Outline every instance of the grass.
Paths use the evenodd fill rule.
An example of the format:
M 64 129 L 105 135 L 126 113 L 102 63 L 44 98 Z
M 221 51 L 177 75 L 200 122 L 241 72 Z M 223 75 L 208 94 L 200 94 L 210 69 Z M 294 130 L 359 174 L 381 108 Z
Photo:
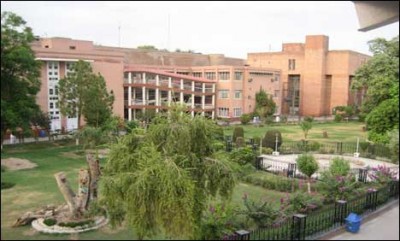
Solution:
M 73 146 L 73 140 L 70 142 L 46 142 L 12 145 L 5 146 L 2 154 L 2 158 L 7 158 L 11 157 L 27 159 L 39 165 L 32 169 L 12 171 L 8 170 L 2 172 L 1 179 L 2 181 L 15 183 L 15 186 L 9 189 L 1 190 L 1 234 L 2 240 L 60 240 L 71 239 L 94 240 L 127 240 L 138 239 L 133 229 L 125 227 L 120 227 L 113 231 L 108 225 L 98 230 L 72 235 L 52 235 L 39 233 L 35 231 L 29 226 L 13 228 L 11 227 L 18 217 L 22 216 L 25 212 L 32 211 L 39 209 L 43 206 L 50 204 L 59 205 L 65 203 L 64 199 L 57 186 L 54 176 L 55 173 L 63 171 L 66 175 L 68 181 L 76 193 L 78 185 L 77 179 L 79 168 L 87 168 L 84 154 L 79 147 Z M 232 198 L 232 204 L 243 208 L 243 202 L 242 198 L 245 192 L 252 199 L 256 200 L 263 199 L 269 200 L 273 203 L 279 203 L 279 199 L 286 194 L 269 190 L 249 184 L 242 183 L 238 183 L 234 191 Z M 167 239 L 164 235 L 160 234 L 151 238 L 155 239 Z
M 367 137 L 367 132 L 362 131 L 362 127 L 366 124 L 359 122 L 343 122 L 339 123 L 331 122 L 325 123 L 313 123 L 313 127 L 309 132 L 307 138 L 309 140 L 320 142 L 356 142 L 358 137 L 361 141 L 365 141 Z M 252 125 L 236 125 L 244 128 L 244 132 L 245 138 L 252 138 L 256 136 L 260 137 L 264 137 L 265 133 L 269 130 L 279 130 L 282 134 L 283 141 L 298 141 L 305 138 L 302 130 L 299 125 L 272 124 L 270 125 L 264 125 L 264 127 L 256 127 Z M 235 126 L 229 126 L 224 128 L 224 135 L 232 135 Z M 323 133 L 325 130 L 328 134 L 328 138 L 323 138 Z

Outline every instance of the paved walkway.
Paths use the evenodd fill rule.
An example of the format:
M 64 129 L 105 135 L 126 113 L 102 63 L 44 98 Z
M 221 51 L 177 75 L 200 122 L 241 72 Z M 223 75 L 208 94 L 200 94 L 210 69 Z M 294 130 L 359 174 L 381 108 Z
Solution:
M 331 238 L 328 240 L 399 240 L 399 204 L 397 201 L 397 205 L 374 218 L 365 222 L 362 221 L 361 224 L 360 229 L 358 233 L 351 233 L 346 231 Z

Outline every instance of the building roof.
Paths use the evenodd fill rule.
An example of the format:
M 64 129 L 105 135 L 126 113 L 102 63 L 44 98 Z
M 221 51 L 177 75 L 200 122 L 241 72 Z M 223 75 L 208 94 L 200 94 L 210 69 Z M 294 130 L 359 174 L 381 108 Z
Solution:
M 157 69 L 148 68 L 137 66 L 125 66 L 124 68 L 124 72 L 146 72 L 155 74 L 168 76 L 171 77 L 183 79 L 196 81 L 197 82 L 211 83 L 215 83 L 218 81 L 214 80 L 210 80 L 205 78 L 194 77 L 192 76 L 179 74 L 173 73 L 168 72 Z

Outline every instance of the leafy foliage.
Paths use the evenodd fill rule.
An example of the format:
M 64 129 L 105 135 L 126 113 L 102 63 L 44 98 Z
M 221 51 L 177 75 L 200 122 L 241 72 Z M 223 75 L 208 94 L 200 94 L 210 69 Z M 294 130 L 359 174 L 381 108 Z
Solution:
M 350 170 L 350 162 L 340 157 L 336 157 L 331 160 L 332 161 L 330 166 L 329 167 L 329 171 L 332 175 L 337 176 L 347 176 Z
M 234 132 L 233 130 L 233 135 L 232 139 L 234 139 L 231 141 L 236 142 L 236 139 L 239 137 L 244 138 L 244 131 L 242 127 L 235 127 Z
M 239 213 L 246 215 L 244 216 L 248 217 L 246 218 L 251 220 L 256 224 L 258 228 L 267 226 L 268 225 L 273 223 L 280 215 L 280 213 L 278 209 L 274 208 L 272 204 L 267 201 L 262 201 L 260 200 L 257 202 L 248 198 L 247 194 L 246 193 L 243 197 L 244 205 L 245 206 L 245 210 Z
M 304 134 L 304 138 L 307 139 L 307 136 L 310 129 L 312 129 L 312 122 L 310 121 L 305 120 L 301 121 L 299 125 L 300 125 L 301 129 L 302 129 Z
M 274 101 L 273 100 L 272 96 L 267 94 L 261 87 L 260 90 L 256 93 L 255 97 L 256 101 L 256 104 L 254 112 L 255 113 L 261 118 L 265 118 L 274 114 L 276 110 L 276 105 Z
M 205 213 L 202 223 L 200 231 L 202 235 L 200 240 L 217 240 L 224 236 L 224 235 L 228 235 L 235 231 L 234 223 L 235 215 L 235 210 L 231 206 L 227 206 L 222 203 L 218 203 L 215 205 L 210 205 L 208 210 Z
M 369 139 L 376 142 L 388 142 L 387 131 L 398 128 L 399 116 L 399 39 L 398 36 L 389 41 L 381 38 L 376 39 L 369 42 L 370 48 L 374 55 L 367 63 L 357 70 L 354 80 L 351 86 L 352 90 L 359 90 L 367 87 L 367 91 L 361 108 L 361 114 L 366 114 L 366 118 L 367 126 L 370 131 L 369 135 Z
M 245 125 L 249 123 L 251 119 L 251 116 L 248 114 L 242 114 L 242 116 L 240 118 L 242 124 Z
M 280 203 L 281 201 L 281 210 L 287 214 L 287 215 L 291 215 L 297 213 L 308 213 L 317 209 L 317 208 L 322 206 L 322 200 L 318 196 L 306 193 L 301 191 L 294 192 L 291 196 L 287 195 L 286 198 L 281 198 Z
M 399 163 L 399 131 L 397 128 L 390 133 L 390 141 L 389 145 L 392 153 L 392 161 L 397 164 Z
M 39 107 L 36 103 L 36 95 L 40 89 L 40 62 L 35 60 L 34 52 L 30 49 L 30 44 L 34 39 L 32 31 L 30 27 L 26 26 L 26 22 L 19 16 L 11 12 L 2 12 L 1 17 L 1 133 L 2 144 L 4 134 L 7 129 L 12 129 L 19 126 L 25 129 L 29 129 L 32 116 L 39 111 Z
M 214 197 L 218 194 L 224 199 L 229 199 L 236 184 L 230 163 L 223 159 L 219 160 L 211 158 L 214 150 L 212 146 L 219 128 L 212 121 L 200 116 L 191 117 L 190 115 L 182 114 L 183 107 L 175 106 L 168 116 L 156 116 L 145 135 L 137 130 L 119 139 L 117 143 L 112 146 L 103 174 L 102 188 L 104 195 L 103 203 L 106 205 L 112 225 L 116 225 L 126 220 L 128 225 L 135 228 L 140 238 L 153 235 L 162 229 L 166 234 L 175 237 L 201 237 L 201 225 L 203 212 L 207 207 L 207 201 L 209 197 Z
M 311 177 L 318 169 L 318 163 L 315 159 L 313 155 L 303 154 L 304 155 L 299 155 L 297 159 L 296 160 L 299 170 L 304 174 L 309 177 Z
M 78 118 L 78 128 L 81 126 L 80 121 L 82 114 L 85 118 L 86 122 L 90 125 L 98 127 L 104 124 L 111 115 L 112 105 L 114 98 L 112 91 L 109 93 L 107 92 L 104 78 L 100 75 L 94 75 L 90 63 L 80 60 L 72 66 L 72 72 L 67 76 L 59 81 L 59 97 L 60 95 L 59 104 L 61 113 L 65 116 L 73 116 Z
M 239 165 L 244 165 L 248 163 L 254 164 L 254 161 L 256 157 L 256 155 L 250 147 L 243 147 L 233 150 L 230 154 L 230 160 L 234 162 L 241 164 Z
M 330 171 L 326 171 L 321 174 L 321 182 L 318 183 L 318 189 L 324 196 L 327 203 L 333 202 L 337 200 L 347 200 L 354 195 L 355 189 L 361 184 L 355 180 L 354 175 L 350 174 L 343 176 L 333 175 Z
M 384 165 L 379 165 L 376 167 L 371 168 L 372 172 L 369 172 L 368 175 L 372 180 L 380 184 L 386 185 L 384 184 L 386 184 L 392 180 L 395 180 L 398 173 L 399 172 L 393 171 L 388 167 Z
M 276 137 L 278 137 L 278 149 L 282 144 L 282 136 L 280 131 L 276 130 L 271 130 L 267 131 L 262 141 L 262 145 L 263 147 L 267 147 L 272 149 L 275 150 L 276 142 Z
M 106 84 L 104 78 L 100 74 L 91 76 L 90 85 L 86 88 L 86 92 L 82 97 L 84 102 L 83 106 L 82 113 L 85 118 L 86 123 L 91 126 L 99 127 L 106 123 L 108 119 L 110 119 L 112 115 L 112 107 L 114 100 L 113 90 L 109 94 L 107 91 Z

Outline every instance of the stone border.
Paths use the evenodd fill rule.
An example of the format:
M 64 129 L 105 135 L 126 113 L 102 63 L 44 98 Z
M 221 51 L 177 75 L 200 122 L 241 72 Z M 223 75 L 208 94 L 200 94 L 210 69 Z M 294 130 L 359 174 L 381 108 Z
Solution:
M 104 217 L 100 217 L 95 220 L 95 226 L 91 226 L 89 227 L 88 225 L 80 226 L 74 228 L 68 227 L 63 227 L 56 225 L 51 226 L 47 226 L 44 222 L 44 218 L 39 218 L 33 221 L 32 222 L 32 227 L 36 230 L 40 232 L 53 234 L 57 233 L 58 234 L 67 234 L 84 232 L 97 229 L 107 224 L 109 220 Z

